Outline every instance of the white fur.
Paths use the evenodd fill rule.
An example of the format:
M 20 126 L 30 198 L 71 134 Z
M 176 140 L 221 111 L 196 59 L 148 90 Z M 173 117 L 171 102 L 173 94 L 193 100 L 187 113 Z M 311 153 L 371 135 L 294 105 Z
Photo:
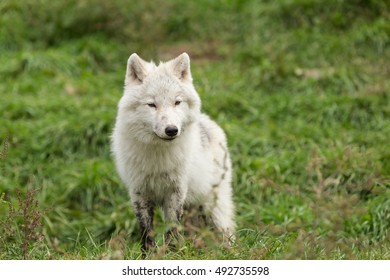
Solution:
M 189 55 L 184 53 L 175 59 L 157 66 L 153 63 L 148 63 L 139 58 L 137 54 L 132 54 L 128 61 L 124 93 L 118 105 L 118 112 L 112 138 L 112 150 L 119 175 L 128 188 L 130 196 L 143 230 L 151 230 L 150 215 L 147 210 L 150 205 L 162 206 L 166 222 L 176 222 L 184 206 L 202 205 L 209 214 L 214 226 L 230 238 L 234 232 L 234 206 L 232 200 L 231 177 L 231 163 L 227 148 L 225 135 L 221 128 L 207 116 L 200 112 L 200 99 L 192 83 Z M 177 134 L 171 137 L 166 134 L 166 127 L 177 127 Z

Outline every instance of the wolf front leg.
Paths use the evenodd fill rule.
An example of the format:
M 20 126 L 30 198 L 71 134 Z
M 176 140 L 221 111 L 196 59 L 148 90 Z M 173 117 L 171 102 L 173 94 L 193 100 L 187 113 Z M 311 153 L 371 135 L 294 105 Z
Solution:
M 154 206 L 155 206 L 153 202 L 149 200 L 146 200 L 140 197 L 135 197 L 137 198 L 133 199 L 134 210 L 140 226 L 142 236 L 141 237 L 142 246 L 143 250 L 147 250 L 152 249 L 155 245 L 154 239 L 152 235 L 153 226 Z
M 166 196 L 163 207 L 164 217 L 170 228 L 167 231 L 165 235 L 165 244 L 170 245 L 173 239 L 179 237 L 178 230 L 178 225 L 182 217 L 183 213 L 184 197 L 183 190 L 179 189 Z

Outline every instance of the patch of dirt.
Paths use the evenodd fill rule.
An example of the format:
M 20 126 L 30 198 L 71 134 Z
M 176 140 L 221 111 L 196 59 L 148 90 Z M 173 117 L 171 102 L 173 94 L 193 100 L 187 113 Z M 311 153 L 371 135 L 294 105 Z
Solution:
M 176 57 L 184 52 L 188 53 L 192 61 L 194 61 L 197 63 L 204 63 L 210 61 L 214 61 L 223 60 L 224 56 L 218 49 L 218 44 L 214 42 L 210 42 L 201 44 L 199 44 L 188 42 L 179 43 L 174 45 L 161 47 L 158 51 L 158 56 L 162 61 L 166 61 L 172 59 Z

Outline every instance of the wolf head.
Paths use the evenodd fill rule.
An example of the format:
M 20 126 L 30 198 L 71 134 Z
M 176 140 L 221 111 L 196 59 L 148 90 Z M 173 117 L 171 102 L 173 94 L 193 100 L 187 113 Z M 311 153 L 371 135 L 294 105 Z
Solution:
M 170 141 L 178 137 L 183 133 L 187 126 L 196 121 L 200 113 L 200 99 L 192 84 L 192 78 L 190 68 L 190 60 L 188 54 L 184 53 L 172 60 L 165 63 L 161 63 L 157 66 L 152 62 L 149 63 L 141 59 L 138 55 L 134 53 L 129 57 L 127 65 L 124 94 L 119 104 L 118 118 L 126 127 L 126 133 L 135 138 L 143 142 Z

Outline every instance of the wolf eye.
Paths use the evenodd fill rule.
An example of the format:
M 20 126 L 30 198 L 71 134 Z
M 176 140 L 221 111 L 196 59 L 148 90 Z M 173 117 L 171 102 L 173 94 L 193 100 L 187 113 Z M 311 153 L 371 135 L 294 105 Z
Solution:
M 147 103 L 148 106 L 152 108 L 156 108 L 156 104 L 152 103 Z
M 182 101 L 176 101 L 175 103 L 175 107 L 176 106 L 180 105 Z

